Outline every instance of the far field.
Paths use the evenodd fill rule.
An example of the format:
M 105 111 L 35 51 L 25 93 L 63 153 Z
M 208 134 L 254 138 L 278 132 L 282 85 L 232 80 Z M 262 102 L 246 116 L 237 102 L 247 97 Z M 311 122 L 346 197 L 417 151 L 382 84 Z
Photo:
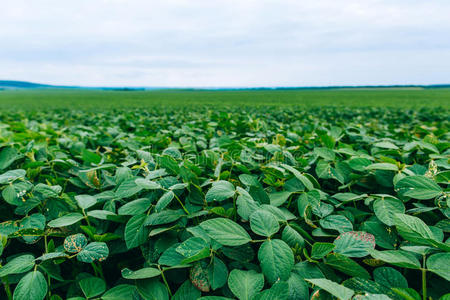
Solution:
M 238 105 L 253 106 L 303 106 L 307 107 L 328 106 L 363 107 L 382 107 L 413 108 L 424 107 L 431 108 L 435 107 L 450 108 L 450 89 L 446 88 L 426 89 L 396 89 L 358 89 L 314 90 L 164 90 L 142 91 L 114 91 L 67 89 L 13 90 L 0 91 L 0 109 L 25 109 L 30 110 L 56 108 L 87 109 L 123 108 L 133 108 L 148 107 L 157 105 L 174 106 L 207 105 L 234 106 Z

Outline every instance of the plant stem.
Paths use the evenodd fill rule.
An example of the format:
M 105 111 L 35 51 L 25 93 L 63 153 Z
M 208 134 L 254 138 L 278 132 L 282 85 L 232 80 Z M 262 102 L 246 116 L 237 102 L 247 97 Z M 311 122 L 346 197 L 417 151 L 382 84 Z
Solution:
M 51 279 L 49 275 L 47 273 L 46 275 L 47 279 L 48 291 L 47 296 L 46 294 L 47 299 L 50 299 L 51 295 Z M 46 253 L 48 253 L 48 245 L 47 232 L 45 232 L 44 237 L 45 254 Z
M 92 261 L 91 265 L 94 271 L 95 276 L 98 277 L 99 277 L 97 270 L 97 269 L 94 263 Z
M 176 194 L 177 193 L 173 192 L 174 195 L 177 200 L 187 215 L 191 214 L 189 212 L 183 204 L 181 200 Z
M 6 294 L 7 294 L 8 300 L 12 300 L 13 298 L 10 287 L 7 277 L 6 276 L 2 278 L 3 283 Z
M 236 193 L 233 197 L 233 209 L 234 209 L 233 213 L 234 221 L 238 220 L 237 219 L 237 213 L 236 198 Z
M 105 280 L 102 267 L 100 263 L 100 261 L 97 265 L 97 269 L 99 274 L 101 278 L 105 281 Z
M 425 300 L 426 300 L 427 296 L 426 279 L 425 259 L 425 257 L 427 256 L 423 255 L 423 260 L 422 277 L 422 299 Z
M 91 225 L 88 217 L 84 209 L 82 209 L 82 212 L 84 216 L 84 218 L 86 221 L 89 227 L 91 227 Z
M 167 289 L 171 299 L 172 295 L 172 293 L 170 289 L 169 285 L 165 277 L 163 269 L 162 271 L 161 269 L 158 265 L 159 270 L 160 268 L 162 278 Z

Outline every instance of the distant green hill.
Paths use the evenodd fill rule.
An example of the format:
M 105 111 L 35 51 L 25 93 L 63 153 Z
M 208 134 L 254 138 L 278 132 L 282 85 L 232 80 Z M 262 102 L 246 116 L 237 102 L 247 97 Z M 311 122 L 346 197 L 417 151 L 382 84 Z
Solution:
M 0 80 L 0 89 L 23 89 L 42 88 L 48 88 L 55 87 L 55 86 L 43 84 L 34 83 L 30 82 L 20 81 Z

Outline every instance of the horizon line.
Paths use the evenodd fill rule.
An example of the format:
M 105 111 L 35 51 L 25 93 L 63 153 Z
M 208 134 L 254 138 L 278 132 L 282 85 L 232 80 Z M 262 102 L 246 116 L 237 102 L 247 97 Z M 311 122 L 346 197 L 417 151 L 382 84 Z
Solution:
M 429 88 L 450 87 L 450 83 L 418 84 L 364 84 L 354 85 L 350 84 L 342 85 L 295 85 L 253 86 L 133 86 L 121 85 L 113 86 L 115 85 L 95 86 L 71 85 L 66 85 L 43 83 L 39 83 L 30 81 L 14 80 L 0 80 L 0 89 L 4 88 L 15 89 L 45 88 L 52 89 L 50 88 L 85 89 L 128 89 L 132 90 L 141 89 L 147 90 L 158 89 L 190 89 L 197 90 L 195 89 L 203 90 L 232 90 L 271 89 L 322 89 L 345 88 L 397 88 L 408 87 Z

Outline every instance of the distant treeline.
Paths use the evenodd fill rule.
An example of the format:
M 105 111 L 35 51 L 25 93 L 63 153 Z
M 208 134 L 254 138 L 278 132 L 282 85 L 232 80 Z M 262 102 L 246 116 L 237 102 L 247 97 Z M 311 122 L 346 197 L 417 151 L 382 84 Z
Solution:
M 158 89 L 163 90 L 182 90 L 186 91 L 211 90 L 219 90 L 223 91 L 230 90 L 322 90 L 345 89 L 427 89 L 446 88 L 450 88 L 450 84 L 419 85 L 364 85 L 352 86 L 348 85 L 340 86 L 327 86 L 283 87 L 212 87 L 190 88 L 164 87 L 93 87 L 71 86 L 52 85 L 21 81 L 0 80 L 0 90 L 11 89 L 50 89 L 54 88 L 61 89 L 80 89 L 99 90 L 122 91 L 133 91 L 156 90 Z

